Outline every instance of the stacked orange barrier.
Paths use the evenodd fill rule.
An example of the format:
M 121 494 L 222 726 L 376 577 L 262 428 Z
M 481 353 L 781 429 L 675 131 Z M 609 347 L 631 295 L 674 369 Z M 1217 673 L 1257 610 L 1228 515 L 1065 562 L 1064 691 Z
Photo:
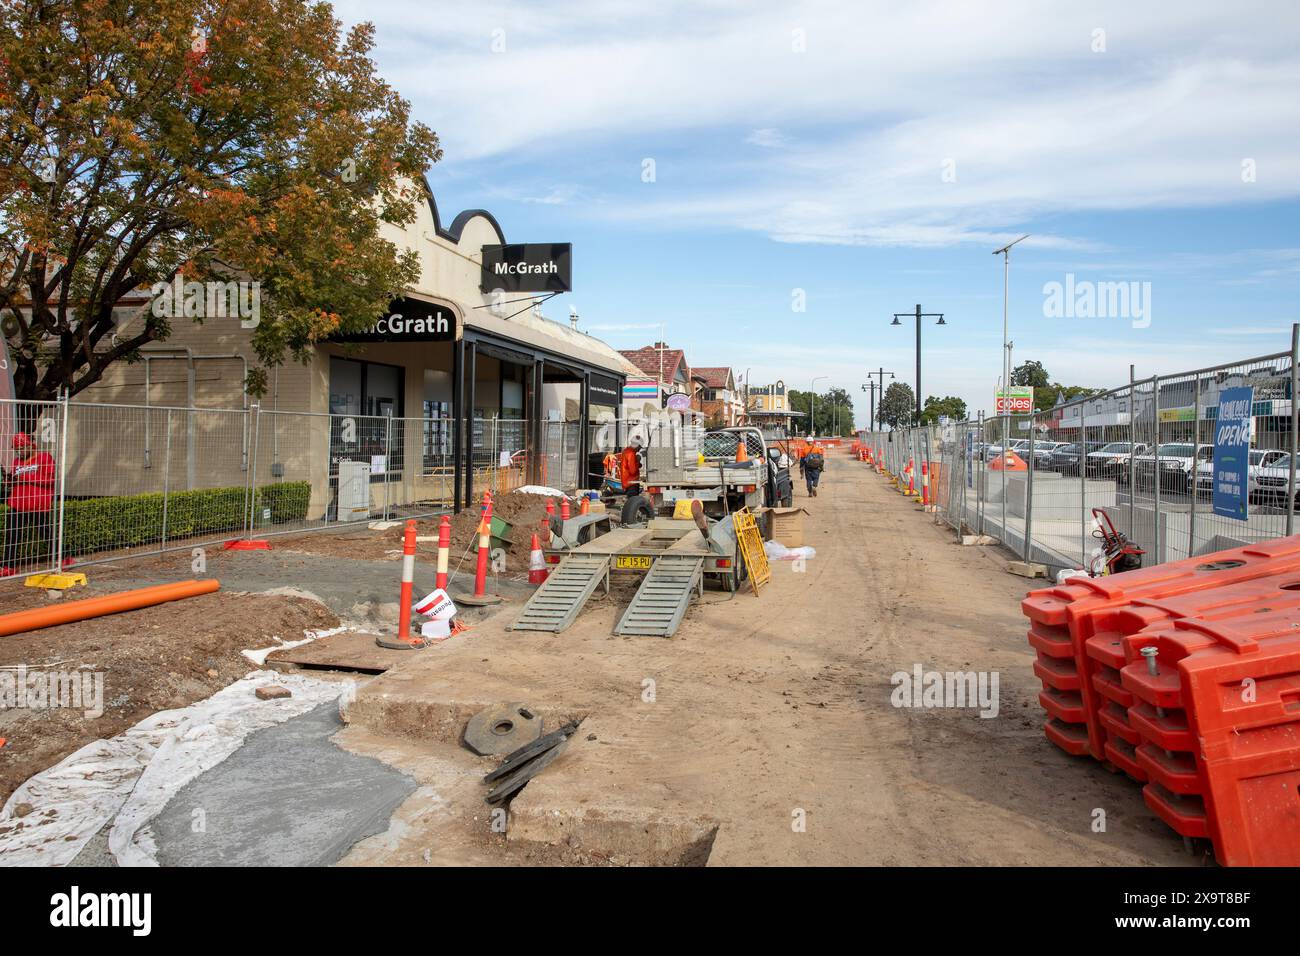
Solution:
M 1033 669 L 1044 686 L 1039 701 L 1048 714 L 1045 736 L 1070 754 L 1090 754 L 1143 783 L 1146 803 L 1183 837 L 1208 837 L 1223 865 L 1300 865 L 1300 681 L 1300 535 L 1099 579 L 1073 578 L 1066 584 L 1029 593 L 1021 607 L 1030 621 L 1029 641 L 1038 653 Z M 1279 827 L 1290 835 L 1277 839 Z

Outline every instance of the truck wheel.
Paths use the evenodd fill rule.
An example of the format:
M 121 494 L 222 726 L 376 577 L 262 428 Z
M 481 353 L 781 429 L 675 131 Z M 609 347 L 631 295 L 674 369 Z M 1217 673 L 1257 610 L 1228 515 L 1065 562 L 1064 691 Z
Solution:
M 748 577 L 748 569 L 738 547 L 733 560 L 733 573 L 731 577 L 732 585 L 731 590 L 739 591 L 741 586 Z
M 624 526 L 648 523 L 655 515 L 654 507 L 649 499 L 643 495 L 636 495 L 628 499 L 624 504 L 621 514 L 621 522 Z

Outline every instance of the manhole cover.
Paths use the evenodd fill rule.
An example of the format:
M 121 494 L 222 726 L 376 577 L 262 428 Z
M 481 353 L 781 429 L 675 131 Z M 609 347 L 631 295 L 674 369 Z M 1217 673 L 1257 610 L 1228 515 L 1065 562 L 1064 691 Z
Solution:
M 469 749 L 479 755 L 492 755 L 507 754 L 539 738 L 542 732 L 542 719 L 524 704 L 514 703 L 481 711 L 470 718 L 465 729 L 464 742 Z

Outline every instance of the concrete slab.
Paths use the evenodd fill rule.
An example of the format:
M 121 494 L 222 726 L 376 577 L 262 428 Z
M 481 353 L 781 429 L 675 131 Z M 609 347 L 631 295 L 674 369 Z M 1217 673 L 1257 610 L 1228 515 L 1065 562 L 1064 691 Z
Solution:
M 411 777 L 375 759 L 358 756 L 336 746 L 329 738 L 342 727 L 337 708 L 332 702 L 289 721 L 251 735 L 242 748 L 179 792 L 151 824 L 160 865 L 281 866 L 329 865 L 340 859 L 355 843 L 387 828 L 390 815 L 418 786 Z

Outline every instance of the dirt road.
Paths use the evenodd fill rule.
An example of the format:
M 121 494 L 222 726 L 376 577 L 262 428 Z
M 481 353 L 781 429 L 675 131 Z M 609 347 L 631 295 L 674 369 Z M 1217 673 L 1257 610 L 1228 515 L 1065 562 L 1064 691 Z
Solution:
M 806 542 L 818 550 L 803 570 L 781 561 L 761 595 L 708 592 L 672 640 L 611 637 L 612 626 L 630 591 L 596 602 L 562 635 L 506 631 L 511 609 L 369 683 L 351 706 L 340 742 L 402 765 L 425 783 L 396 814 L 388 832 L 356 846 L 346 862 L 456 862 L 485 859 L 735 864 L 1188 864 L 1181 841 L 1144 807 L 1138 786 L 1089 760 L 1063 755 L 1043 737 L 1032 660 L 1018 603 L 1029 583 L 1004 571 L 1005 558 L 991 548 L 965 548 L 863 464 L 832 454 L 818 498 L 795 501 L 808 508 Z M 512 807 L 508 842 L 491 839 L 477 775 L 495 763 L 456 746 L 463 719 L 480 707 L 507 700 L 529 702 L 553 725 L 566 715 L 586 718 L 566 753 L 523 791 Z M 998 673 L 997 715 L 983 718 L 977 707 L 902 708 L 891 704 L 892 674 L 922 670 Z

